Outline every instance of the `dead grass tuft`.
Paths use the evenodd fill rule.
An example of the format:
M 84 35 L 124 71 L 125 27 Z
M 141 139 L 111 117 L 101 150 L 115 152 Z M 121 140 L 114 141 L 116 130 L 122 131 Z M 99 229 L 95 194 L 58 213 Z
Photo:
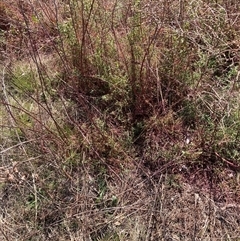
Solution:
M 82 240 L 86 241 L 167 240 L 238 240 L 240 236 L 239 176 L 240 164 L 239 135 L 239 7 L 236 1 L 215 3 L 210 1 L 107 1 L 72 0 L 68 1 L 1 1 L 0 6 L 0 48 L 1 53 L 0 136 L 0 239 L 8 241 L 15 240 Z

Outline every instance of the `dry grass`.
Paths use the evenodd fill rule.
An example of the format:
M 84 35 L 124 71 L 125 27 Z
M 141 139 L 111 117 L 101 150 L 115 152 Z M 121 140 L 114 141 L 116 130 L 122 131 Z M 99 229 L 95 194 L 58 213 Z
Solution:
M 0 3 L 1 92 L 0 97 L 0 148 L 0 239 L 8 241 L 17 240 L 82 240 L 86 241 L 169 240 L 240 240 L 240 201 L 239 99 L 239 42 L 239 7 L 237 1 L 220 2 L 206 1 L 106 1 L 94 0 L 46 1 L 4 1 Z

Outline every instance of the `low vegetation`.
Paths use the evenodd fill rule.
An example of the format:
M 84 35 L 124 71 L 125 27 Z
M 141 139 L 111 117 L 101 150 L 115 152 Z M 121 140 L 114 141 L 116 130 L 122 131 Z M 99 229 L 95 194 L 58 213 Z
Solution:
M 240 94 L 239 90 L 240 32 L 240 7 L 237 1 L 189 1 L 142 0 L 112 1 L 91 0 L 25 1 L 1 0 L 0 5 L 0 64 L 1 68 L 0 117 L 0 158 L 0 239 L 8 241 L 17 240 L 82 240 L 86 241 L 169 240 L 240 240 L 240 184 Z

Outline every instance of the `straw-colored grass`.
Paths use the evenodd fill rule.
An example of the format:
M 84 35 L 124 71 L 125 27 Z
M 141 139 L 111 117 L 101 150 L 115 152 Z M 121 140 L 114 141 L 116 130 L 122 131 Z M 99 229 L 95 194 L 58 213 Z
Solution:
M 111 241 L 144 240 L 240 240 L 240 210 L 239 201 L 240 195 L 239 102 L 240 9 L 237 1 L 164 1 L 146 0 L 111 1 L 89 0 L 49 1 L 11 1 L 3 0 L 0 4 L 0 69 L 1 73 L 0 112 L 0 240 L 58 240 Z

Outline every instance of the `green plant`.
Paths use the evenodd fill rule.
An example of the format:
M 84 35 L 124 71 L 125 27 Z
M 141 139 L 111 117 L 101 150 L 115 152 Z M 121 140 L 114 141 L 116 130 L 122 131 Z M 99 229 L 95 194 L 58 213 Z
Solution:
M 14 70 L 12 72 L 11 85 L 12 83 L 13 92 L 17 91 L 16 92 L 23 95 L 30 95 L 32 94 L 36 91 L 37 87 L 36 74 L 31 68 L 30 70 L 30 66 L 26 65 L 20 66 L 21 65 L 17 66 L 16 66 Z
M 6 16 L 8 30 L 1 34 L 4 56 L 1 60 L 1 65 L 0 126 L 1 130 L 0 143 L 0 170 L 9 177 L 1 179 L 1 212 L 3 217 L 0 229 L 0 240 L 145 240 L 192 239 L 211 240 L 228 238 L 233 240 L 240 236 L 236 227 L 238 223 L 239 177 L 238 173 L 240 160 L 239 139 L 239 18 L 239 7 L 236 1 L 181 1 L 131 0 L 107 1 L 83 0 L 57 1 L 22 1 L 4 0 L 0 5 L 0 16 Z M 231 212 L 226 202 L 231 202 Z

